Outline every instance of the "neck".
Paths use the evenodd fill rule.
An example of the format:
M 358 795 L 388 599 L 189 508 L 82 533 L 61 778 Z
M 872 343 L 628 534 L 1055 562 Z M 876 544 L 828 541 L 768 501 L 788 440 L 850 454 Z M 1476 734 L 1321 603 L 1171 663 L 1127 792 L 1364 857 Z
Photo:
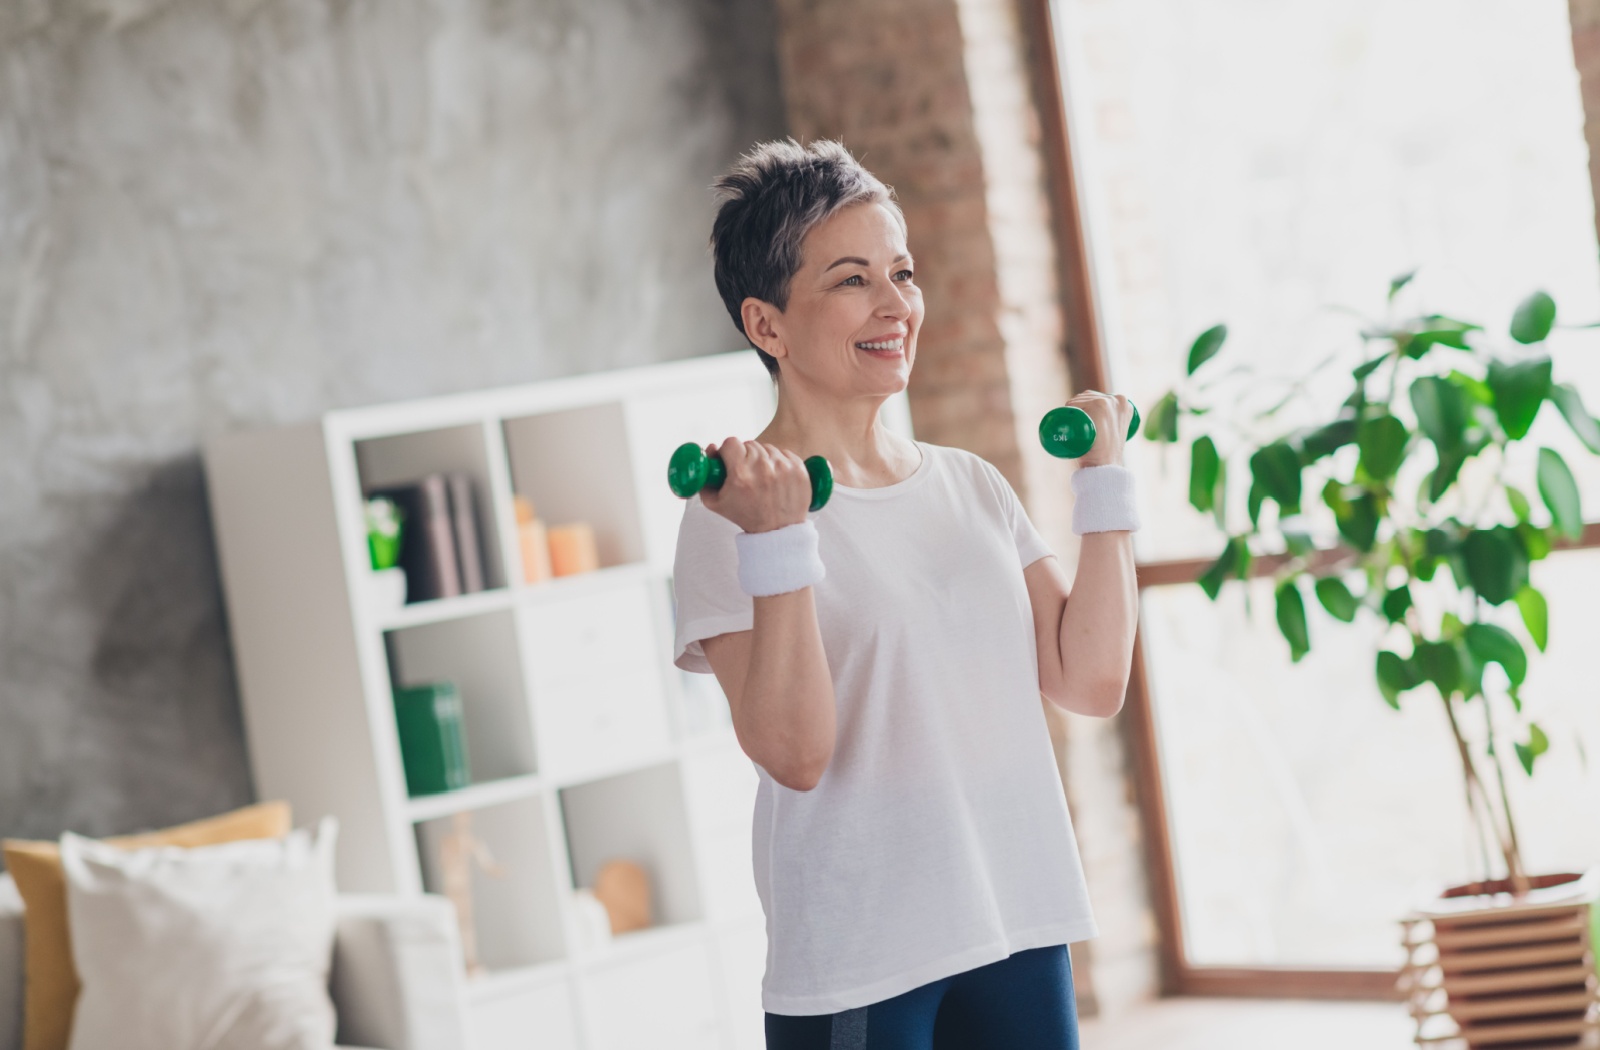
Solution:
M 777 410 L 758 440 L 805 457 L 821 455 L 827 459 L 838 483 L 850 487 L 877 487 L 895 482 L 915 471 L 921 455 L 910 441 L 880 425 L 879 413 L 889 394 L 860 394 L 841 399 L 836 393 L 811 390 L 786 377 L 780 382 Z

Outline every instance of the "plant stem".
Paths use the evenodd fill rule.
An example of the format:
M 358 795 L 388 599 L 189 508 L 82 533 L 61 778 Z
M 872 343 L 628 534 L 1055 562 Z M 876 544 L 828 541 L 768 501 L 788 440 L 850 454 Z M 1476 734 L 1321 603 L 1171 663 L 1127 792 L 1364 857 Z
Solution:
M 1501 852 L 1506 862 L 1508 874 L 1514 871 L 1520 872 L 1520 864 L 1513 856 L 1512 847 L 1502 833 L 1489 802 L 1488 794 L 1476 769 L 1470 750 L 1462 733 L 1453 708 L 1453 693 L 1444 697 L 1446 711 L 1463 766 L 1467 784 L 1469 808 L 1475 815 L 1480 805 L 1485 818 L 1494 832 Z
M 1490 742 L 1489 756 L 1496 773 L 1508 838 L 1506 853 L 1508 875 L 1513 885 L 1514 895 L 1521 896 L 1527 894 L 1531 886 L 1523 865 L 1500 750 L 1494 743 L 1496 737 L 1488 695 L 1479 697 L 1483 702 L 1485 722 Z

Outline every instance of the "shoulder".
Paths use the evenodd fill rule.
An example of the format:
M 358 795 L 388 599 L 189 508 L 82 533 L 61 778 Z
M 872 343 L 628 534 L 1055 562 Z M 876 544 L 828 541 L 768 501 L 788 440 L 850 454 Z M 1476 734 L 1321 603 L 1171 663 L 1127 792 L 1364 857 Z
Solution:
M 978 454 L 959 447 L 935 445 L 922 441 L 923 446 L 936 458 L 936 465 L 942 466 L 945 471 L 974 488 L 1003 500 L 1005 492 L 1009 490 L 1009 485 L 997 468 Z

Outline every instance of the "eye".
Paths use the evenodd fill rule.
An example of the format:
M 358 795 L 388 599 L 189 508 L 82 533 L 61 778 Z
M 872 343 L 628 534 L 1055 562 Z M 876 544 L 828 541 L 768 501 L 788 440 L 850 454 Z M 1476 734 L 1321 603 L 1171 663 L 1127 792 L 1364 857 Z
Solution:
M 846 278 L 840 282 L 840 286 L 861 286 L 864 282 L 864 278 L 858 274 Z
M 895 274 L 895 279 L 901 281 L 910 281 L 914 280 L 914 274 L 912 270 L 908 268 L 902 270 Z

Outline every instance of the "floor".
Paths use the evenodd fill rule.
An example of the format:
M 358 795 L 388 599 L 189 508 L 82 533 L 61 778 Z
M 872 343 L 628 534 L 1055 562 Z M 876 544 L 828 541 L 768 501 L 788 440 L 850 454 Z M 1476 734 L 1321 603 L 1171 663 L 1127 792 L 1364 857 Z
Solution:
M 1413 1046 L 1414 1025 L 1402 1004 L 1200 998 L 1169 998 L 1134 1007 L 1114 1018 L 1083 1020 L 1080 1030 L 1082 1050 L 1405 1050 Z

